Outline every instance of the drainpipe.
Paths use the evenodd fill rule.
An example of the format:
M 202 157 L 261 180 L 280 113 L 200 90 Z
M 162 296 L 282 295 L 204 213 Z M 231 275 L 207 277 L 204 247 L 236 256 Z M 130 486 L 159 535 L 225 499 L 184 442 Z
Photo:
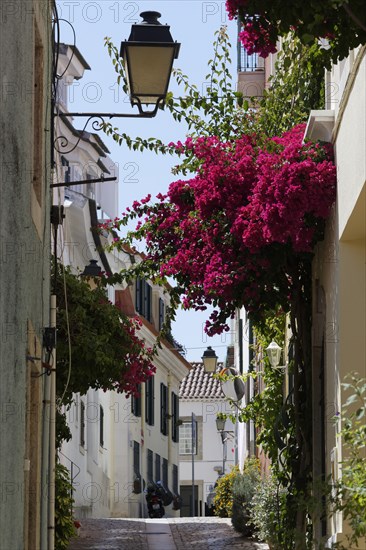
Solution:
M 168 377 L 167 375 L 168 385 L 168 417 L 171 421 L 170 425 L 170 429 L 168 429 L 168 457 L 167 455 L 168 462 L 168 466 L 169 468 L 171 464 L 172 454 L 172 441 L 173 425 L 173 421 L 174 419 L 172 414 L 171 391 L 171 374 L 169 370 L 168 372 Z M 168 472 L 168 488 L 169 486 L 169 470 Z
M 41 483 L 42 492 L 41 505 L 41 532 L 40 536 L 41 550 L 47 550 L 48 542 L 48 482 L 49 458 L 50 424 L 49 426 L 50 416 L 50 392 L 51 390 L 50 377 L 44 375 L 43 398 L 42 436 L 42 460 Z
M 49 489 L 48 512 L 48 550 L 54 550 L 55 544 L 55 474 L 56 444 L 56 350 L 54 347 L 53 352 L 53 363 L 50 378 L 50 405 L 49 428 Z M 56 295 L 52 294 L 51 297 L 51 305 L 50 320 L 51 328 L 56 328 Z
M 140 450 L 140 465 L 141 487 L 141 499 L 140 503 L 141 507 L 141 518 L 145 518 L 145 495 L 143 483 L 144 477 L 144 471 L 143 467 L 144 463 L 144 449 L 145 427 L 145 416 L 146 412 L 145 401 L 145 391 L 146 393 L 145 383 L 141 383 L 141 393 L 140 391 L 141 397 L 141 419 Z

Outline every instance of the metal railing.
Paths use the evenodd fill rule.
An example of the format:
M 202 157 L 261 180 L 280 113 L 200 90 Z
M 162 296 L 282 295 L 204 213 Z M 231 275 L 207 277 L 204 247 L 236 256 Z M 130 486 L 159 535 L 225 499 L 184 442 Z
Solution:
M 74 485 L 74 481 L 75 479 L 79 474 L 81 470 L 79 466 L 75 463 L 61 451 L 59 449 L 58 453 L 62 455 L 65 459 L 69 461 L 70 465 L 69 472 L 70 470 L 70 478 L 71 482 L 70 493 L 71 498 L 73 501 Z M 76 474 L 75 472 L 76 469 Z
M 264 71 L 264 59 L 257 54 L 251 54 L 250 56 L 238 38 L 237 45 L 237 68 L 238 72 L 245 72 Z M 243 30 L 242 25 L 238 18 L 238 34 Z
M 245 72 L 264 71 L 264 59 L 257 54 L 253 54 L 249 55 L 248 53 L 241 44 L 238 53 L 238 72 Z

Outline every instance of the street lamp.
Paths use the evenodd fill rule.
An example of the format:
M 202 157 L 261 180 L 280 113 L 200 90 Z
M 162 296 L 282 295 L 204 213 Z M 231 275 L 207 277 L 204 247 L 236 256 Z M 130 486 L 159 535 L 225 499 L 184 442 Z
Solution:
M 220 433 L 223 447 L 223 462 L 222 473 L 225 474 L 225 465 L 227 458 L 227 442 L 230 435 L 232 438 L 233 431 L 226 431 L 225 428 L 226 419 L 219 416 L 217 416 L 216 419 L 216 423 L 217 431 Z
M 166 97 L 172 69 L 173 62 L 178 56 L 181 44 L 174 41 L 170 33 L 170 26 L 161 24 L 158 19 L 162 14 L 154 11 L 146 11 L 141 13 L 142 23 L 132 24 L 131 33 L 128 40 L 121 43 L 120 55 L 123 59 L 126 72 L 131 104 L 138 107 L 138 113 L 126 113 L 62 112 L 56 105 L 56 97 L 52 101 L 53 105 L 52 112 L 52 128 L 54 132 L 54 119 L 57 115 L 68 125 L 67 119 L 83 117 L 87 119 L 82 130 L 79 131 L 80 137 L 71 149 L 67 150 L 69 142 L 66 136 L 57 135 L 54 140 L 53 146 L 56 151 L 64 155 L 71 153 L 77 146 L 90 121 L 95 119 L 92 123 L 92 128 L 97 131 L 101 130 L 105 123 L 105 119 L 120 118 L 152 118 L 156 116 L 158 109 L 162 106 Z M 114 180 L 117 178 L 106 178 L 92 181 L 96 182 Z M 142 109 L 144 105 L 154 105 L 153 109 Z M 81 182 L 68 182 L 67 186 L 74 185 Z M 57 78 L 53 84 L 57 88 Z M 81 183 L 91 183 L 88 179 L 86 181 Z M 56 186 L 62 186 L 66 184 L 60 183 Z
M 281 356 L 282 348 L 274 341 L 272 341 L 266 349 L 267 355 L 272 368 L 277 369 L 284 369 L 287 367 L 285 366 L 280 366 L 279 364 Z
M 121 43 L 120 54 L 124 61 L 132 106 L 137 105 L 141 114 L 143 112 L 140 104 L 153 104 L 157 107 L 166 97 L 174 58 L 178 58 L 180 44 L 174 42 L 167 25 L 163 25 L 157 20 L 162 14 L 154 11 L 147 11 L 140 14 L 143 19 L 142 23 L 132 25 L 131 33 L 128 40 Z
M 56 112 L 62 118 L 89 117 L 83 131 L 91 118 L 101 119 L 103 124 L 105 118 L 154 118 L 159 108 L 166 97 L 174 58 L 178 58 L 180 44 L 173 41 L 168 25 L 163 25 L 157 20 L 162 14 L 154 11 L 147 11 L 140 14 L 143 19 L 141 23 L 132 25 L 130 36 L 128 40 L 121 43 L 120 54 L 124 61 L 132 107 L 137 105 L 139 113 L 76 113 Z M 154 104 L 154 110 L 143 110 L 142 104 Z M 98 129 L 95 124 L 96 120 L 93 124 L 93 129 Z
M 206 373 L 215 373 L 216 371 L 218 358 L 215 352 L 210 345 L 208 347 L 203 354 L 202 358 L 204 369 Z
M 218 433 L 219 432 L 221 432 L 225 430 L 226 419 L 221 417 L 217 416 L 216 421 L 216 425 Z

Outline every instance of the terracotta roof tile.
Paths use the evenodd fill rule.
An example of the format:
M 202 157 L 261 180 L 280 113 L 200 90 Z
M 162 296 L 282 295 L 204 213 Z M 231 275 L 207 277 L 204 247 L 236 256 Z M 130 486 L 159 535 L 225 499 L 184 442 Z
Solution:
M 205 373 L 202 362 L 191 362 L 192 367 L 189 373 L 182 381 L 180 385 L 179 396 L 183 399 L 221 398 L 225 397 L 221 389 L 221 385 L 219 379 L 214 379 L 211 373 Z M 223 366 L 223 364 L 219 362 L 218 367 Z

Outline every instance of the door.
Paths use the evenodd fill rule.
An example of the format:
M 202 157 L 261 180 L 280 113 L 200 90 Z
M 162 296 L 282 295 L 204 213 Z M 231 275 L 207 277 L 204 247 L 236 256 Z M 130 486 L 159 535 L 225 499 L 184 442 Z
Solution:
M 180 485 L 180 495 L 182 499 L 182 504 L 180 512 L 180 517 L 190 517 L 198 515 L 198 485 L 194 485 L 194 495 L 195 499 L 194 506 L 194 513 L 192 514 L 192 485 Z

